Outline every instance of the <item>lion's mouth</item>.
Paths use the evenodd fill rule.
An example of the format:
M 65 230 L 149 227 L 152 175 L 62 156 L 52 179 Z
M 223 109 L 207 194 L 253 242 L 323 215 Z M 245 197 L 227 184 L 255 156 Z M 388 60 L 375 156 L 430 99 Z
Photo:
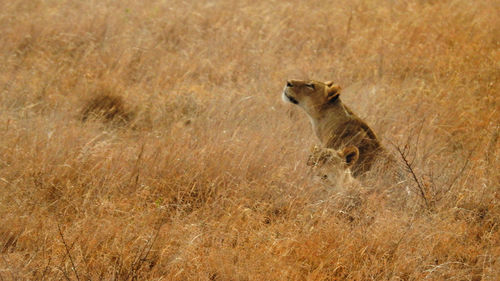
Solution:
M 298 104 L 299 102 L 294 98 L 290 96 L 286 93 L 284 93 L 286 97 L 290 102 L 294 104 Z

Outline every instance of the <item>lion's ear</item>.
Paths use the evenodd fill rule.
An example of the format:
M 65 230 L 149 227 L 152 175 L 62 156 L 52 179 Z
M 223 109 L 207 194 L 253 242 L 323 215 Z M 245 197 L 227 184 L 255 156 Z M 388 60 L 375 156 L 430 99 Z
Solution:
M 345 147 L 340 154 L 341 158 L 345 161 L 348 167 L 350 167 L 358 160 L 359 156 L 359 151 L 357 147 L 355 146 L 347 146 L 349 147 Z
M 326 83 L 325 81 L 325 85 L 328 87 L 330 87 L 335 83 L 332 81 L 328 81 Z
M 341 87 L 335 84 L 331 84 L 333 85 L 327 87 L 326 94 L 326 98 L 328 102 L 332 102 L 336 100 L 339 96 L 341 91 Z

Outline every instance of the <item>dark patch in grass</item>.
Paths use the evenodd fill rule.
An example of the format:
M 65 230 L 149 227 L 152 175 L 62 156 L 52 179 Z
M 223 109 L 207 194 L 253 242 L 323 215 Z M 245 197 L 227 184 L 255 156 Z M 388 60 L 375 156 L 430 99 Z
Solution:
M 100 120 L 104 122 L 118 124 L 127 124 L 133 119 L 134 113 L 126 107 L 123 97 L 107 93 L 94 96 L 93 98 L 86 102 L 81 112 L 81 120 L 84 122 L 90 120 Z

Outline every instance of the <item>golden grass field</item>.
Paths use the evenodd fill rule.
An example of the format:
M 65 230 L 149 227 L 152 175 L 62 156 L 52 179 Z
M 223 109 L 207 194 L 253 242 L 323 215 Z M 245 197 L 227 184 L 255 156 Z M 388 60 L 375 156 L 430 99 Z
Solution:
M 0 280 L 500 280 L 500 102 L 500 3 L 496 0 L 395 1 L 385 0 L 292 1 L 230 0 L 200 1 L 103 1 L 15 0 L 0 3 Z M 340 183 L 336 188 L 315 180 L 306 162 L 312 146 L 318 143 L 305 112 L 280 100 L 286 79 L 334 80 L 344 88 L 342 100 L 371 126 L 402 167 L 410 194 L 394 196 L 380 171 L 364 181 Z M 407 160 L 413 172 L 409 172 L 403 160 Z

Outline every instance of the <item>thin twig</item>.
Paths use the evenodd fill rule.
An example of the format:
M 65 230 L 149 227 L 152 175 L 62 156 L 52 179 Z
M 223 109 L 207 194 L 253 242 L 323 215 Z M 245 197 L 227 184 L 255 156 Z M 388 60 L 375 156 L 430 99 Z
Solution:
M 145 144 L 143 143 L 141 146 L 139 153 L 135 162 L 135 165 L 133 171 L 131 175 L 130 182 L 135 176 L 135 180 L 134 185 L 136 188 L 139 180 L 140 172 L 140 165 L 139 165 L 143 155 L 144 151 Z
M 62 272 L 64 276 L 67 281 L 71 281 L 71 280 L 68 275 L 66 271 L 63 267 L 59 266 L 56 266 L 56 268 L 57 268 Z
M 412 166 L 406 157 L 404 151 L 406 151 L 406 146 L 408 145 L 405 145 L 405 149 L 403 151 L 399 146 L 395 146 L 402 159 L 406 167 L 406 169 L 412 176 L 417 185 L 419 191 L 421 196 L 422 197 L 427 208 L 429 208 L 429 203 L 427 197 L 426 197 L 424 189 L 415 172 Z
M 65 247 L 66 252 L 70 260 L 72 266 L 72 270 L 74 273 L 78 281 L 80 281 L 80 279 L 78 273 L 76 269 L 76 267 L 71 254 L 69 250 L 69 248 L 65 240 L 61 229 L 59 224 L 57 225 L 59 233 L 59 234 L 63 243 Z
M 164 223 L 162 220 L 162 223 L 158 227 L 152 239 L 149 239 L 141 250 L 136 260 L 132 263 L 131 267 L 132 267 L 131 271 L 132 275 L 132 280 L 136 280 L 137 278 L 137 271 L 141 268 L 142 264 L 146 261 L 148 256 L 151 251 L 153 246 L 159 235 L 159 234 L 161 227 Z M 128 279 L 128 273 L 127 276 L 125 279 Z
M 418 131 L 415 143 L 415 151 L 413 157 L 413 161 L 412 159 L 411 165 L 413 165 L 413 163 L 416 159 L 418 154 L 418 149 L 421 135 L 423 127 L 425 120 L 425 118 L 421 120 L 420 127 L 418 130 Z
M 45 280 L 45 276 L 47 273 L 51 262 L 52 256 L 49 256 L 47 264 L 45 267 L 43 272 L 42 273 L 41 280 Z

